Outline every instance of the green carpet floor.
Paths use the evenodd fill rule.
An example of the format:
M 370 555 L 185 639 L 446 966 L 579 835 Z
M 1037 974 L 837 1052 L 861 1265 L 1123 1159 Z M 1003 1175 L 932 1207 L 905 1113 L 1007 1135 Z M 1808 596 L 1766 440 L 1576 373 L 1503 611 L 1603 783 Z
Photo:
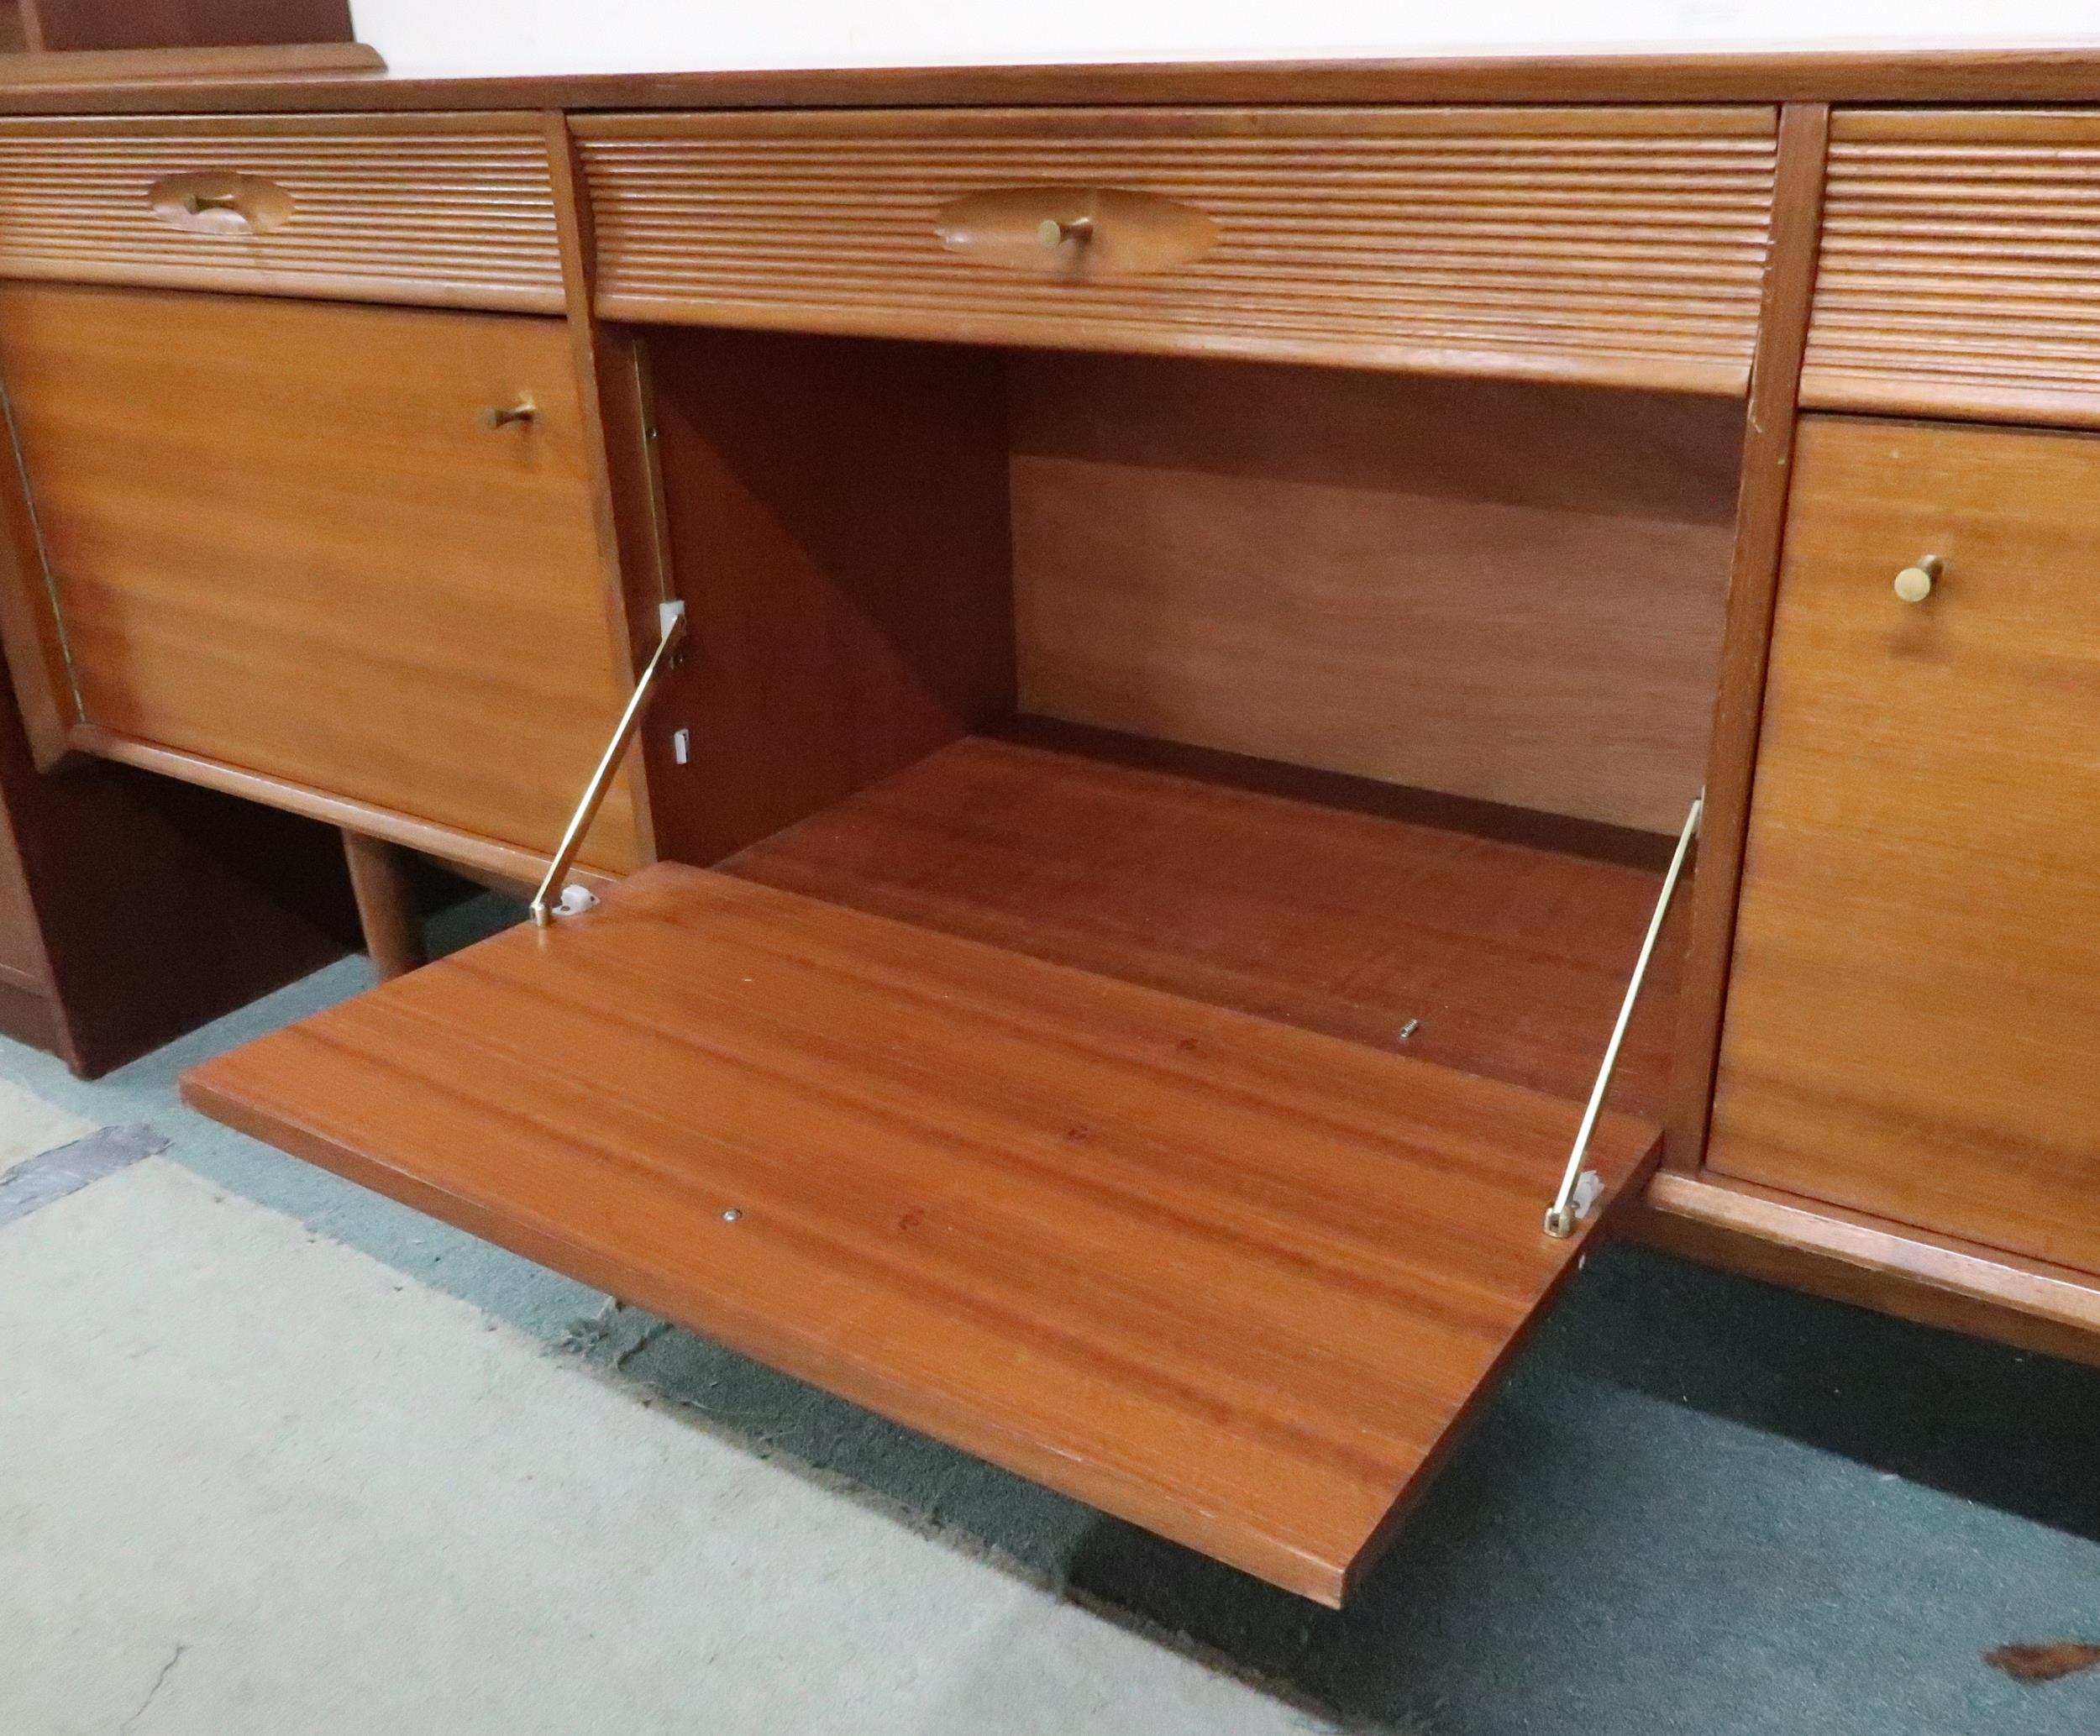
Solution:
M 631 1311 L 600 1322 L 601 1296 L 193 1115 L 176 1101 L 179 1073 L 202 1057 L 365 986 L 365 965 L 348 960 L 91 1086 L 34 1051 L 0 1044 L 0 1074 L 101 1123 L 151 1122 L 187 1167 L 535 1333 L 556 1352 L 598 1360 L 769 1453 L 810 1466 L 967 1548 L 981 1548 L 1108 1613 L 1328 1709 L 1349 1728 L 1495 1736 L 1525 1732 L 1879 1736 L 2100 1736 L 2100 1670 L 2038 1686 L 2017 1684 L 1982 1661 L 2002 1643 L 2100 1638 L 2100 1371 L 2001 1349 L 1698 1268 L 1629 1246 L 1600 1251 L 1551 1316 L 1348 1611 L 1330 1613 L 1010 1476 Z M 486 899 L 449 917 L 454 941 L 510 913 Z

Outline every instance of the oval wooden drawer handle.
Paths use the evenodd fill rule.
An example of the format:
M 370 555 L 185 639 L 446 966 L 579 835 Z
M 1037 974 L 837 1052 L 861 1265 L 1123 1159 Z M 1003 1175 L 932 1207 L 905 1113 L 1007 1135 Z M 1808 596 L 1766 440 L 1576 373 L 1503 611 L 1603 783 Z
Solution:
M 983 264 L 1069 281 L 1170 271 L 1209 252 L 1219 241 L 1219 226 L 1208 214 L 1178 200 L 1137 191 L 1105 187 L 1041 186 L 984 190 L 953 200 L 938 212 L 937 231 L 944 248 Z
M 148 202 L 155 214 L 175 227 L 197 233 L 222 236 L 267 233 L 290 220 L 294 205 L 289 191 L 269 179 L 236 171 L 184 171 L 159 178 L 148 189 Z
M 1914 565 L 1902 569 L 1896 576 L 1893 587 L 1897 596 L 1904 603 L 1913 604 L 1921 603 L 1930 595 L 1940 574 L 1942 564 L 1939 556 L 1926 556 Z

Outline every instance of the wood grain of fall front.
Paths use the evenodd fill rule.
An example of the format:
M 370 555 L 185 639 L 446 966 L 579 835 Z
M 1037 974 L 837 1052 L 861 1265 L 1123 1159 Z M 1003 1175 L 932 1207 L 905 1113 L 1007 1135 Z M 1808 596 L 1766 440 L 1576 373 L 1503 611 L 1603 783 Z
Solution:
M 214 1060 L 187 1076 L 185 1095 L 207 1114 L 627 1298 L 874 1409 L 1309 1597 L 1338 1603 L 1606 1212 L 1567 1242 L 1546 1237 L 1541 1219 L 1578 1115 L 1576 1104 L 702 870 L 665 863 L 633 876 L 593 911 L 543 932 L 521 927 Z M 1594 1155 L 1615 1200 L 1652 1161 L 1657 1136 L 1648 1124 L 1608 1115 Z

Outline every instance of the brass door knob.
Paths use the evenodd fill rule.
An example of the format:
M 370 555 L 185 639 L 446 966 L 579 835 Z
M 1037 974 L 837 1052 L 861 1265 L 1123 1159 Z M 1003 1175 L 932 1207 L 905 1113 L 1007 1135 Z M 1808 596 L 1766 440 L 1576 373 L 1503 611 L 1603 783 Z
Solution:
M 531 424 L 537 416 L 537 406 L 530 396 L 522 396 L 514 403 L 505 406 L 491 406 L 481 411 L 478 418 L 482 427 L 493 432 L 512 423 Z
M 1046 218 L 1037 226 L 1037 239 L 1044 247 L 1055 249 L 1068 241 L 1083 244 L 1091 239 L 1094 233 L 1094 219 L 1087 215 L 1068 219 Z
M 1903 569 L 1896 575 L 1893 586 L 1896 595 L 1903 602 L 1912 604 L 1921 603 L 1930 595 L 1941 569 L 1942 562 L 1937 556 L 1926 556 L 1914 564 Z

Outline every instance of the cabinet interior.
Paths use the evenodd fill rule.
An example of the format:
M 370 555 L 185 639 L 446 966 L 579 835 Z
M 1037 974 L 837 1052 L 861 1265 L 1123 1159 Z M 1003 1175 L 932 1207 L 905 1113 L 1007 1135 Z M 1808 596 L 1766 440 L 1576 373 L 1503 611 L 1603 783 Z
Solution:
M 1743 415 L 1735 399 L 1201 359 L 1035 352 L 685 328 L 645 333 L 665 542 L 694 631 L 650 731 L 652 801 L 665 857 L 1569 1097 L 1586 1092 L 1705 755 L 1730 554 Z M 1623 1062 L 1615 1104 L 1660 1113 L 1674 993 L 1674 922 Z

